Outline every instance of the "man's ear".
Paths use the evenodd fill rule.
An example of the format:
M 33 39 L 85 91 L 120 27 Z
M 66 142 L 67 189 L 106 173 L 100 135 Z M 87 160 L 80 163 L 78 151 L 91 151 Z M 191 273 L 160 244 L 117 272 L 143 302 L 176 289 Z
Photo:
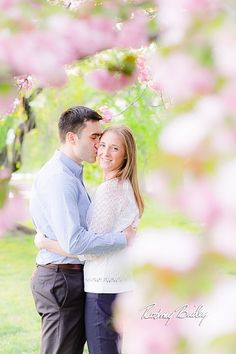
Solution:
M 78 138 L 76 134 L 72 132 L 68 132 L 66 135 L 66 141 L 69 143 L 74 145 L 76 142 Z

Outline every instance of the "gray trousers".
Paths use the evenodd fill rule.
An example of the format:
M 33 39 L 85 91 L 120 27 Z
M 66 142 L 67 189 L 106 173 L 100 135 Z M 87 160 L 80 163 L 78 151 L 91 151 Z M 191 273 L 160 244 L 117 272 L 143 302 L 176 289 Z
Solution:
M 32 277 L 31 284 L 32 293 L 34 298 L 36 308 L 42 320 L 42 329 L 41 354 L 82 354 L 85 342 L 84 315 L 84 296 L 83 271 L 75 270 L 53 269 L 42 266 L 38 266 Z

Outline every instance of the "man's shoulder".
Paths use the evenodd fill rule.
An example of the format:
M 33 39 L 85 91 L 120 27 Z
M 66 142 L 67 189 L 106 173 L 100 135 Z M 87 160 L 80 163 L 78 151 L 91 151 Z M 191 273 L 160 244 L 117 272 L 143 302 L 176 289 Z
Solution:
M 74 179 L 74 177 L 70 170 L 58 159 L 57 159 L 53 157 L 45 163 L 41 168 L 36 175 L 35 181 L 47 181 L 47 183 L 50 183 L 50 181 L 62 181 L 62 182 L 67 180 L 69 181 L 73 179 Z

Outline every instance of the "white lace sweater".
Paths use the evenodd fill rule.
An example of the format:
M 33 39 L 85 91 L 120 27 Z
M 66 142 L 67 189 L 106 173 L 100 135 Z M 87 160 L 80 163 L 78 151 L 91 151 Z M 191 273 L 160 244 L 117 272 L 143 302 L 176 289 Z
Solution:
M 139 212 L 130 182 L 128 180 L 120 181 L 116 178 L 103 182 L 98 188 L 96 192 L 95 197 L 90 206 L 87 216 L 89 230 L 95 233 L 118 232 L 122 231 L 131 224 L 137 224 Z M 127 251 L 125 250 L 117 251 L 99 256 L 85 256 L 85 262 L 84 273 L 85 291 L 95 293 L 118 293 L 132 290 L 133 286 L 132 281 L 127 271 L 127 259 L 126 255 Z

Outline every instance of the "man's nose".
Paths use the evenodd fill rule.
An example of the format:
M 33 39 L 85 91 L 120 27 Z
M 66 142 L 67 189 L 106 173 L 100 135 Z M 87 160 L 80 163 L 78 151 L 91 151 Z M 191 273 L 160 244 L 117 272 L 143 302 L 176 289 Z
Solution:
M 95 148 L 98 149 L 99 145 L 99 140 L 98 138 L 95 142 Z

